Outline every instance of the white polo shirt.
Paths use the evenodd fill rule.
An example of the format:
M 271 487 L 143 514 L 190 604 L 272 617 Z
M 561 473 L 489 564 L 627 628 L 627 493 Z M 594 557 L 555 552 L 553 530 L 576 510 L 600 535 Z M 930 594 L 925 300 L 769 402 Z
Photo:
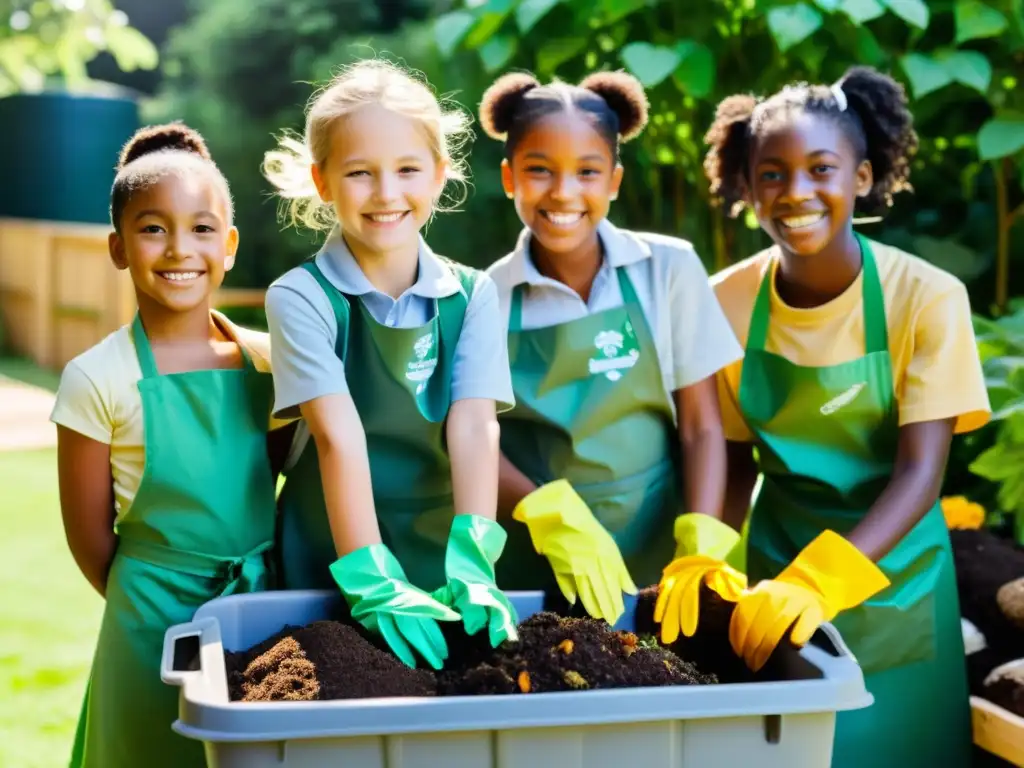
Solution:
M 487 272 L 495 282 L 506 329 L 513 288 L 523 284 L 521 326 L 523 330 L 562 324 L 623 305 L 623 296 L 614 270 L 624 267 L 637 295 L 654 340 L 666 395 L 675 408 L 673 393 L 715 374 L 724 367 L 742 358 L 743 352 L 711 287 L 706 269 L 690 242 L 674 237 L 619 229 L 606 219 L 597 226 L 605 257 L 586 302 L 573 290 L 559 281 L 541 275 L 529 254 L 530 232 L 527 228 L 521 233 L 514 251 L 492 265 Z

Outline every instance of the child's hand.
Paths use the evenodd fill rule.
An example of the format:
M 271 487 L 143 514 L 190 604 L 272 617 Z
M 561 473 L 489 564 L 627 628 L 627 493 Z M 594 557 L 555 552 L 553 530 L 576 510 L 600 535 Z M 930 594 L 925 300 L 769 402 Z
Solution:
M 450 605 L 461 614 L 467 634 L 472 635 L 487 626 L 491 645 L 495 647 L 505 640 L 517 640 L 518 617 L 514 608 L 495 583 L 494 565 L 502 553 L 508 535 L 498 523 L 476 515 L 462 514 L 455 516 L 449 536 L 445 562 L 446 585 L 434 593 L 445 604 Z
M 367 629 L 380 634 L 398 658 L 411 667 L 416 667 L 414 650 L 435 669 L 440 669 L 448 654 L 447 645 L 436 621 L 459 621 L 459 615 L 427 593 L 407 581 L 403 570 L 394 555 L 382 544 L 376 544 L 355 551 L 337 560 L 330 568 L 333 577 L 350 606 L 352 617 Z

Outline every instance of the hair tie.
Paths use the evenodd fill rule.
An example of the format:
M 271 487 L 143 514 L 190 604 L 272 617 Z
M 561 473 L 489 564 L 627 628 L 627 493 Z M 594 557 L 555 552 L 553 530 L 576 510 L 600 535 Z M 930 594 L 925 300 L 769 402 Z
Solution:
M 846 111 L 848 106 L 848 102 L 845 94 L 841 86 L 841 82 L 830 85 L 830 90 L 841 112 Z

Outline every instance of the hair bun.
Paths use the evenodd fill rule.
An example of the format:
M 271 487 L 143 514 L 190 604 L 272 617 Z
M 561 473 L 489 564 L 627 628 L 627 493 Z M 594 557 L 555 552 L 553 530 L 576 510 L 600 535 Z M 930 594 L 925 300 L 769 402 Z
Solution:
M 492 138 L 500 140 L 504 139 L 523 100 L 528 92 L 540 86 L 539 81 L 532 75 L 525 73 L 509 73 L 498 78 L 484 93 L 480 105 L 480 122 L 485 133 Z
M 182 123 L 172 123 L 156 126 L 148 126 L 138 130 L 123 148 L 119 160 L 119 169 L 142 156 L 162 151 L 182 151 L 195 154 L 206 160 L 211 160 L 211 155 L 203 138 L 198 132 Z
M 606 102 L 611 110 L 618 116 L 621 141 L 628 141 L 638 135 L 644 128 L 648 119 L 649 105 L 645 91 L 641 83 L 634 76 L 622 71 L 594 73 L 586 77 L 578 86 L 601 96 Z

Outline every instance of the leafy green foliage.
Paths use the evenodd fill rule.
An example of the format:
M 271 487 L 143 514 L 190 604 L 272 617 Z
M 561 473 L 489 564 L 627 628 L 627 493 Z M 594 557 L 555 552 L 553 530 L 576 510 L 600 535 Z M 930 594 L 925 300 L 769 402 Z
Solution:
M 992 419 L 997 425 L 994 442 L 970 463 L 970 471 L 998 486 L 996 499 L 999 512 L 1012 518 L 1017 541 L 1024 542 L 1024 307 L 1020 309 L 995 321 L 979 318 L 975 321 L 979 350 L 983 361 L 990 401 L 993 409 Z
M 109 52 L 123 71 L 156 68 L 158 56 L 154 45 L 137 30 L 128 25 L 128 17 L 115 9 L 110 0 L 80 0 L 76 3 L 44 2 L 37 0 L 8 0 L 0 5 L 0 97 L 17 92 L 42 90 L 49 76 L 59 76 L 67 89 L 79 89 L 87 83 L 86 64 L 102 52 Z

